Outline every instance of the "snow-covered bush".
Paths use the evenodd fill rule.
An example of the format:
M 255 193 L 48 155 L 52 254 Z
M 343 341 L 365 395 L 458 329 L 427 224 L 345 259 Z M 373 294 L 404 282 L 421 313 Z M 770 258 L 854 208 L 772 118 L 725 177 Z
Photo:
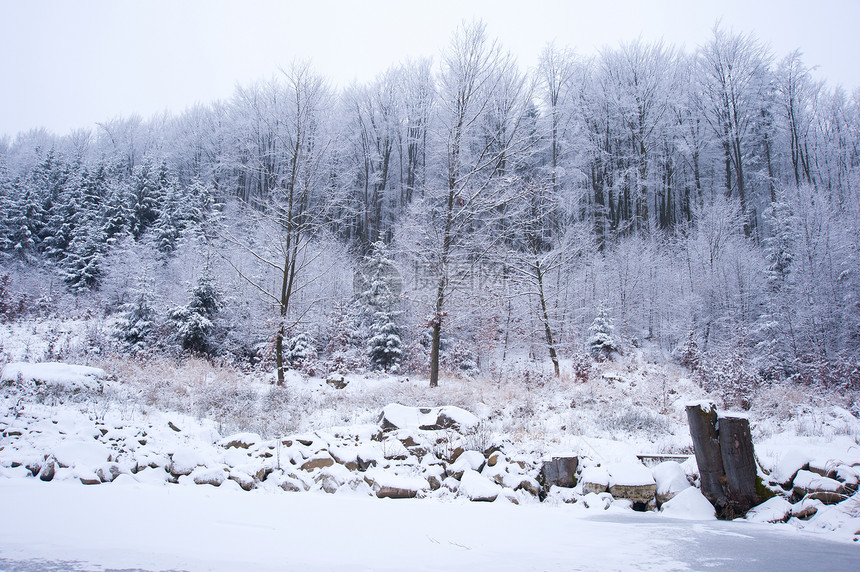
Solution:
M 623 409 L 618 409 L 598 417 L 600 427 L 608 432 L 614 438 L 625 438 L 636 435 L 643 435 L 653 441 L 665 436 L 670 429 L 670 425 L 667 419 L 647 409 L 636 407 L 630 407 Z
M 762 381 L 753 359 L 740 351 L 733 351 L 725 355 L 712 355 L 703 359 L 697 372 L 697 376 L 702 387 L 708 391 L 716 391 L 722 395 L 726 405 L 730 407 L 739 407 L 745 410 L 750 409 L 754 395 L 760 386 Z
M 286 357 L 290 364 L 294 367 L 308 371 L 313 365 L 318 356 L 314 340 L 308 333 L 301 333 L 289 339 Z
M 575 382 L 588 382 L 592 366 L 592 361 L 590 355 L 579 352 L 571 355 L 571 367 Z
M 702 360 L 702 355 L 694 331 L 690 330 L 687 338 L 684 343 L 676 348 L 673 354 L 674 359 L 681 365 L 693 371 L 697 370 Z
M 442 349 L 440 362 L 444 368 L 454 374 L 470 379 L 476 378 L 480 373 L 480 368 L 473 348 L 466 341 L 457 339 Z

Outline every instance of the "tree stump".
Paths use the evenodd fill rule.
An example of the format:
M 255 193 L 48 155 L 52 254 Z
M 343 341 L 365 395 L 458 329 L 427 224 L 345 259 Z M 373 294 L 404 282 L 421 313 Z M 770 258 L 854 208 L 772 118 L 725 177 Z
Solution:
M 699 470 L 701 491 L 715 508 L 718 516 L 724 511 L 728 504 L 724 486 L 725 475 L 717 430 L 717 417 L 716 408 L 713 404 L 707 408 L 703 405 L 691 405 L 686 407 L 687 415 L 697 463 Z
M 687 406 L 686 410 L 697 463 L 700 475 L 701 491 L 714 507 L 718 518 L 728 520 L 742 516 L 753 506 L 759 504 L 761 500 L 756 492 L 756 467 L 748 419 L 730 416 L 718 417 L 715 405 L 698 405 Z
M 757 472 L 750 430 L 749 420 L 741 417 L 721 416 L 719 420 L 719 441 L 726 477 L 726 495 L 735 514 L 739 516 L 745 514 L 750 508 L 762 502 L 756 490 L 756 482 Z

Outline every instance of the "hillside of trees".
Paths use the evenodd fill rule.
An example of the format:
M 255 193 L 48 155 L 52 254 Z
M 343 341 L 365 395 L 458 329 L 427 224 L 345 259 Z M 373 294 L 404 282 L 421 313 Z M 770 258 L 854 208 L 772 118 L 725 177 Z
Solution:
M 849 93 L 814 79 L 800 52 L 777 56 L 755 38 L 720 28 L 693 53 L 636 40 L 585 58 L 550 44 L 535 69 L 525 70 L 478 23 L 461 25 L 439 58 L 401 62 L 373 81 L 336 90 L 307 63 L 295 63 L 265 80 L 237 88 L 231 99 L 193 107 L 178 116 L 116 118 L 60 137 L 37 129 L 0 142 L 0 317 L 6 321 L 59 317 L 86 318 L 94 326 L 88 351 L 138 356 L 193 354 L 276 371 L 279 384 L 290 367 L 315 375 L 372 369 L 430 378 L 500 376 L 508 359 L 535 359 L 537 375 L 587 377 L 588 362 L 639 348 L 654 359 L 674 359 L 740 403 L 762 383 L 816 383 L 860 389 L 860 91 Z

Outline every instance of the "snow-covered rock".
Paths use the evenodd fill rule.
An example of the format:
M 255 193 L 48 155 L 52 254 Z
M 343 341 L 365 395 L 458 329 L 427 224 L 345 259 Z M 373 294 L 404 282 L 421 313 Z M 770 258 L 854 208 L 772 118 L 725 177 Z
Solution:
M 791 449 L 781 458 L 774 468 L 770 475 L 773 480 L 785 486 L 791 483 L 799 471 L 808 467 L 812 457 L 803 451 L 796 449 Z
M 807 470 L 799 470 L 793 480 L 793 493 L 799 497 L 806 497 L 816 499 L 826 504 L 835 504 L 840 502 L 846 498 L 845 489 L 842 483 L 835 480 Z
M 365 472 L 364 479 L 374 492 L 378 498 L 414 498 L 421 491 L 429 490 L 430 486 L 426 479 L 422 477 L 399 475 L 392 471 L 388 471 L 380 468 L 373 468 Z
M 220 486 L 227 480 L 228 474 L 224 467 L 204 467 L 200 466 L 193 470 L 190 477 L 196 485 L 202 485 L 206 484 L 214 486 Z
M 616 498 L 625 498 L 637 503 L 647 505 L 655 500 L 657 486 L 651 471 L 642 464 L 626 463 L 612 463 L 607 466 L 607 470 L 610 476 L 609 483 L 609 493 Z
M 542 482 L 547 489 L 551 486 L 557 486 L 571 488 L 576 485 L 576 473 L 579 462 L 578 456 L 572 455 L 555 456 L 550 459 L 543 462 L 540 473 Z
M 819 500 L 811 498 L 804 498 L 791 506 L 791 516 L 803 520 L 807 520 L 816 514 L 819 509 L 825 505 Z
M 593 465 L 582 469 L 579 480 L 584 494 L 595 493 L 602 493 L 608 490 L 610 478 L 609 474 L 605 467 Z
M 206 460 L 199 450 L 191 447 L 180 447 L 174 451 L 170 458 L 169 473 L 175 477 L 190 475 L 198 466 L 202 466 L 206 464 Z
M 320 452 L 306 461 L 301 465 L 301 469 L 309 472 L 326 467 L 329 467 L 335 464 L 335 461 L 329 453 L 325 452 Z
M 472 501 L 492 502 L 499 496 L 503 488 L 494 482 L 478 473 L 474 470 L 468 469 L 463 474 L 460 480 L 460 491 L 468 497 Z
M 0 384 L 12 384 L 20 382 L 32 383 L 37 386 L 42 385 L 60 387 L 68 391 L 76 391 L 85 390 L 96 391 L 101 390 L 103 381 L 106 376 L 106 372 L 100 368 L 56 362 L 30 363 L 22 362 L 13 362 L 5 365 L 0 374 Z
M 704 496 L 698 488 L 694 487 L 690 487 L 676 494 L 675 497 L 661 506 L 660 511 L 667 516 L 674 518 L 690 520 L 716 520 L 715 510 L 713 506 Z
M 75 439 L 66 442 L 62 442 L 53 447 L 52 454 L 59 464 L 64 467 L 85 467 L 93 469 L 106 462 L 111 454 L 111 449 L 107 446 L 95 440 L 90 439 L 86 441 Z
M 591 492 L 583 496 L 581 500 L 582 504 L 588 509 L 597 510 L 607 510 L 612 503 L 613 497 L 608 493 L 595 493 Z
M 448 466 L 448 474 L 459 480 L 466 471 L 470 470 L 475 471 L 479 471 L 483 468 L 485 461 L 484 455 L 476 451 L 465 451 L 458 456 L 455 462 Z
M 430 407 L 410 407 L 397 404 L 388 404 L 381 412 L 379 422 L 384 431 L 399 429 L 419 429 L 428 431 L 444 429 L 451 429 L 462 431 L 473 428 L 478 425 L 479 419 L 473 414 L 456 406 Z
M 220 440 L 217 444 L 227 449 L 238 448 L 247 449 L 254 445 L 259 444 L 262 440 L 259 434 L 247 432 L 243 432 L 228 436 Z
M 691 486 L 687 478 L 687 476 L 681 464 L 674 461 L 665 461 L 652 468 L 652 474 L 657 485 L 656 494 L 657 503 L 661 504 L 669 501 L 680 492 Z
M 746 520 L 759 523 L 771 523 L 786 522 L 792 514 L 792 505 L 784 497 L 776 496 L 750 509 L 745 516 Z

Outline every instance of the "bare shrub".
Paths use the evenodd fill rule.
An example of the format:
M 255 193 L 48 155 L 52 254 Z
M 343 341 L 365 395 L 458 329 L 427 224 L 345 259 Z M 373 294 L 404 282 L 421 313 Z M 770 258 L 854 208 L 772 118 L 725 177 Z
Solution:
M 616 410 L 609 414 L 598 417 L 598 423 L 601 428 L 616 436 L 645 435 L 648 439 L 653 441 L 658 439 L 671 431 L 670 425 L 665 417 L 656 414 L 646 409 L 635 407 L 631 407 L 620 410 Z

